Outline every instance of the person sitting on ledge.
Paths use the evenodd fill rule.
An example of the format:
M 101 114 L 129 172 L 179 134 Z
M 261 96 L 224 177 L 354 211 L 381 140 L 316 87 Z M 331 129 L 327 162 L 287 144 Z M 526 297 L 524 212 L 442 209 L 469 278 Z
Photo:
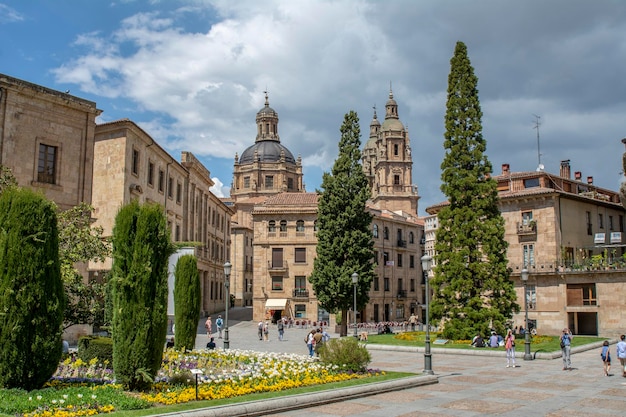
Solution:
M 212 350 L 216 348 L 216 345 L 214 341 L 214 337 L 211 337 L 209 342 L 207 343 L 206 348 L 210 350 Z
M 481 348 L 485 347 L 485 343 L 484 340 L 480 334 L 478 334 L 478 335 L 474 337 L 472 341 L 471 346 Z
M 174 337 L 171 337 L 166 343 L 166 349 L 174 348 L 175 344 Z

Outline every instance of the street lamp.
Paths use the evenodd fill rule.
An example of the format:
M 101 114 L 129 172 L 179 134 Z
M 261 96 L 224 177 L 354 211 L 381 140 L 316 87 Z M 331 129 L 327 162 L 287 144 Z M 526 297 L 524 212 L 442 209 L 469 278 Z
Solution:
M 426 293 L 425 297 L 426 307 L 426 315 L 425 319 L 426 331 L 425 345 L 424 362 L 424 373 L 430 375 L 434 374 L 432 367 L 432 357 L 430 347 L 430 339 L 429 316 L 429 273 L 432 263 L 432 257 L 427 254 L 421 257 L 422 270 L 424 275 Z
M 354 319 L 353 317 L 354 323 L 354 337 L 357 338 L 357 322 L 356 318 L 357 300 L 357 285 L 359 276 L 358 273 L 354 272 L 351 276 L 353 285 L 353 292 L 354 298 L 353 311 Z
M 225 282 L 224 280 L 225 292 L 225 324 L 224 329 L 225 333 L 224 344 L 224 349 L 229 349 L 229 335 L 228 322 L 228 318 L 230 299 L 230 290 L 229 292 L 230 283 L 229 279 L 230 279 L 231 268 L 232 266 L 230 262 L 227 260 L 223 267 L 224 268 Z
M 525 316 L 525 347 L 524 360 L 532 360 L 531 350 L 530 345 L 530 330 L 528 324 L 529 323 L 528 316 L 528 300 L 527 283 L 529 275 L 529 271 L 524 267 L 521 271 L 521 279 L 523 283 L 524 289 L 524 294 Z

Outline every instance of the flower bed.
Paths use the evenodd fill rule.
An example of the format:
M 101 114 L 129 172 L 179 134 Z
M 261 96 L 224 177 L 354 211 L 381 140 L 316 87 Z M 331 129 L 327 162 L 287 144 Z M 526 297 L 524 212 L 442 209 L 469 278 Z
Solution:
M 276 353 L 267 353 L 239 350 L 202 350 L 183 353 L 168 349 L 164 354 L 163 365 L 158 374 L 152 392 L 135 395 L 124 392 L 120 386 L 115 384 L 110 369 L 94 360 L 86 363 L 79 360 L 63 362 L 45 389 L 29 392 L 17 390 L 0 390 L 0 412 L 28 417 L 80 417 L 124 410 L 147 408 L 161 404 L 166 405 L 188 402 L 196 399 L 195 378 L 191 369 L 202 371 L 198 376 L 198 399 L 209 400 L 226 398 L 261 392 L 267 392 L 367 377 L 373 373 L 360 374 L 342 371 L 340 367 L 325 364 L 308 356 Z

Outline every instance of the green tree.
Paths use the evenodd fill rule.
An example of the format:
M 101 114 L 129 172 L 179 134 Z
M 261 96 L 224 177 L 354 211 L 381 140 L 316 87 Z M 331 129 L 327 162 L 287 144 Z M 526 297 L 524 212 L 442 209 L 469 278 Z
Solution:
M 60 212 L 58 216 L 59 230 L 59 252 L 61 267 L 61 272 L 68 301 L 65 312 L 64 328 L 77 324 L 104 324 L 104 315 L 105 283 L 93 281 L 86 281 L 77 266 L 92 261 L 104 262 L 111 252 L 109 242 L 103 238 L 103 227 L 92 227 L 93 220 L 92 215 L 94 208 L 84 202 L 70 209 Z
M 318 206 L 317 256 L 314 261 L 314 269 L 309 279 L 316 294 L 319 304 L 329 312 L 342 311 L 341 327 L 341 335 L 347 334 L 347 312 L 353 305 L 353 286 L 351 276 L 355 272 L 359 274 L 359 280 L 357 286 L 357 310 L 368 303 L 370 284 L 374 276 L 373 251 L 373 242 L 370 228 L 372 216 L 366 209 L 366 202 L 370 196 L 368 181 L 363 171 L 361 163 L 359 118 L 354 111 L 350 111 L 345 117 L 340 129 L 339 154 L 330 173 L 324 173 Z
M 30 190 L 11 187 L 4 190 L 0 196 L 0 341 L 0 386 L 7 388 L 38 389 L 52 376 L 57 367 L 62 354 L 61 336 L 65 298 L 60 272 L 56 206 L 41 195 Z
M 11 187 L 15 187 L 18 185 L 16 179 L 9 168 L 2 165 L 0 165 L 0 194 L 4 190 Z
M 156 204 L 148 204 L 141 206 L 135 200 L 121 208 L 116 217 L 112 240 L 113 246 L 113 260 L 111 280 L 113 296 L 113 316 L 112 325 L 114 369 L 117 380 L 128 390 L 145 390 L 150 387 L 161 364 L 163 347 L 167 330 L 168 260 L 174 249 L 171 243 L 165 215 L 162 207 Z
M 186 349 L 190 350 L 194 348 L 197 331 L 198 321 L 200 310 L 200 283 L 196 257 L 193 255 L 184 255 L 178 259 L 175 270 L 174 300 L 175 316 L 175 347 L 177 350 L 182 349 Z
M 468 57 L 465 44 L 458 41 L 451 62 L 451 69 L 448 80 L 447 103 L 444 140 L 445 155 L 442 164 L 442 191 L 447 197 L 449 203 L 438 214 L 439 226 L 436 233 L 436 260 L 435 275 L 432 280 L 433 294 L 431 313 L 434 320 L 444 319 L 444 337 L 456 339 L 469 339 L 478 332 L 486 335 L 491 325 L 501 333 L 514 312 L 519 311 L 506 257 L 507 243 L 504 239 L 504 220 L 499 211 L 497 185 L 491 177 L 492 167 L 485 154 L 486 142 L 482 136 L 481 118 L 482 114 L 478 96 L 477 79 Z

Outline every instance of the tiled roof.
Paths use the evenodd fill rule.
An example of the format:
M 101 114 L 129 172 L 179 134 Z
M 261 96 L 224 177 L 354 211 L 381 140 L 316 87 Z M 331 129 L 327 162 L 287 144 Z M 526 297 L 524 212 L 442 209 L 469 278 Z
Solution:
M 319 197 L 317 193 L 310 192 L 306 193 L 296 193 L 284 192 L 267 198 L 263 204 L 266 206 L 308 206 L 312 205 L 317 206 Z

